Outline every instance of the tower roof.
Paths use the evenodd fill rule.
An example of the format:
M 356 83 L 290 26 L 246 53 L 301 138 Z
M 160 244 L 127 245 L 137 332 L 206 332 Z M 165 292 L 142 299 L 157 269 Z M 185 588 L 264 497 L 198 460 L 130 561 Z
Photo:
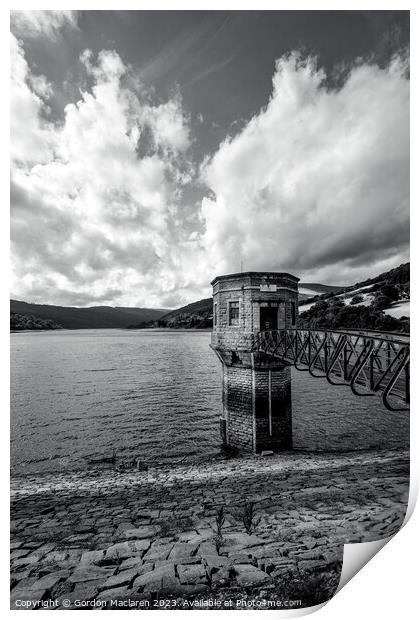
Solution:
M 270 280 L 271 279 L 284 278 L 292 280 L 294 282 L 299 282 L 300 278 L 296 277 L 289 273 L 285 272 L 263 272 L 261 271 L 257 272 L 251 271 L 243 272 L 228 274 L 217 276 L 211 281 L 211 285 L 214 285 L 217 281 L 224 280 L 246 278 L 252 277 Z

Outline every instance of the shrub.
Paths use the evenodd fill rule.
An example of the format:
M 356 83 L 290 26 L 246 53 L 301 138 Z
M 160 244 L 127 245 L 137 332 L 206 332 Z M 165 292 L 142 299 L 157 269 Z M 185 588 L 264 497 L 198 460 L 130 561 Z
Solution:
M 397 287 L 391 284 L 385 283 L 387 284 L 382 285 L 379 290 L 381 294 L 388 298 L 392 301 L 397 301 L 399 297 L 399 291 Z
M 379 292 L 375 298 L 372 305 L 378 310 L 382 310 L 387 308 L 391 305 L 392 301 L 390 298 L 384 295 L 380 292 Z

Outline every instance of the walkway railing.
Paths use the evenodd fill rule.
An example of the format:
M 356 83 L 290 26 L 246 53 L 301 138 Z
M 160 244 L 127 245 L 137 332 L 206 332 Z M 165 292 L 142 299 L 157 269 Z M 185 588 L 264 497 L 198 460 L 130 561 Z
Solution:
M 312 376 L 325 378 L 333 385 L 349 386 L 356 395 L 369 396 L 380 393 L 384 404 L 388 410 L 397 411 L 409 410 L 410 392 L 410 372 L 409 365 L 410 349 L 408 336 L 396 334 L 383 334 L 358 330 L 338 331 L 302 329 L 286 329 L 282 330 L 259 332 L 255 340 L 254 350 L 280 359 L 295 366 L 297 370 L 308 371 Z

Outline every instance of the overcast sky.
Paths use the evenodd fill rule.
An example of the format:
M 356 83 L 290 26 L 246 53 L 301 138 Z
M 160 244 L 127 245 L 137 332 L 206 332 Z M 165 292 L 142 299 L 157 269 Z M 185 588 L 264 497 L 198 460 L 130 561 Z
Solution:
M 82 306 L 107 304 L 172 308 L 210 295 L 209 282 L 217 275 L 244 270 L 288 271 L 305 281 L 348 285 L 392 268 L 409 259 L 409 149 L 408 12 L 283 11 L 211 12 L 32 11 L 11 13 L 11 222 L 13 282 L 12 297 L 27 301 Z

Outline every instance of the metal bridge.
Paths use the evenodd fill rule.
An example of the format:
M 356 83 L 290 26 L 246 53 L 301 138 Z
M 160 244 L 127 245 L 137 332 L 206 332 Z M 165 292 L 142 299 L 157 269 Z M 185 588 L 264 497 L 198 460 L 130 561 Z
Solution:
M 381 395 L 385 407 L 392 411 L 409 411 L 410 391 L 409 385 L 410 377 L 409 361 L 410 355 L 409 336 L 402 334 L 352 330 L 345 331 L 341 330 L 334 331 L 315 329 L 286 329 L 280 330 L 259 332 L 255 339 L 254 350 L 280 359 L 295 366 L 298 371 L 308 371 L 312 376 L 326 378 L 332 385 L 349 386 L 356 395 L 363 396 Z

